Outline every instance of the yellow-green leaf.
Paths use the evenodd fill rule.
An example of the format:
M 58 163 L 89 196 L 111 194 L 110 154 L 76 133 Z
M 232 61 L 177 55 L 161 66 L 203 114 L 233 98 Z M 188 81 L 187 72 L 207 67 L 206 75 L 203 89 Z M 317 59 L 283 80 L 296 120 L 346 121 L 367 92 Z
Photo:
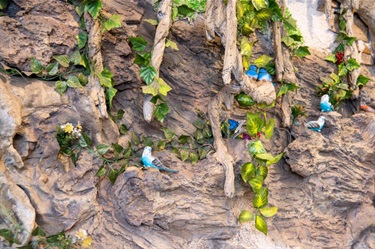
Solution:
M 262 187 L 255 195 L 253 201 L 253 207 L 256 208 L 260 208 L 265 207 L 268 203 L 268 188 L 264 187 Z
M 265 55 L 261 55 L 261 56 L 257 58 L 254 62 L 254 63 L 258 68 L 263 67 L 265 67 L 273 58 L 269 56 Z
M 158 20 L 154 19 L 144 19 L 144 21 L 150 23 L 152 25 L 157 26 L 158 24 Z
M 257 113 L 252 113 L 248 112 L 247 115 L 247 122 L 246 127 L 247 131 L 250 136 L 254 136 L 257 135 L 258 132 L 262 130 L 263 126 L 263 121 L 259 116 Z
M 272 217 L 273 216 L 277 213 L 278 209 L 277 207 L 262 207 L 264 208 L 260 208 L 259 210 L 262 215 L 268 218 L 268 217 Z
M 250 142 L 248 147 L 250 155 L 253 157 L 258 154 L 262 154 L 266 153 L 266 151 L 261 141 L 259 140 L 254 140 Z
M 254 165 L 252 163 L 248 162 L 244 164 L 243 164 L 241 168 L 241 176 L 244 182 L 248 182 L 250 179 L 250 178 L 254 176 L 256 169 Z
M 248 222 L 254 219 L 254 215 L 248 211 L 246 210 L 242 210 L 239 216 L 239 222 L 241 223 Z
M 262 188 L 264 180 L 263 177 L 259 176 L 257 176 L 255 177 L 250 179 L 248 182 L 252 188 L 253 192 L 256 193 Z
M 108 31 L 114 28 L 118 28 L 122 27 L 121 20 L 120 21 L 120 16 L 118 15 L 112 15 L 109 19 L 105 21 L 104 26 L 104 28 Z
M 169 47 L 175 50 L 179 50 L 177 44 L 174 42 L 168 39 L 166 39 L 166 41 L 165 46 L 168 47 Z
M 68 55 L 57 55 L 52 57 L 55 58 L 60 65 L 64 67 L 69 67 L 70 59 Z
M 257 230 L 258 230 L 266 235 L 267 235 L 267 231 L 268 229 L 266 221 L 259 215 L 256 215 L 255 220 L 255 226 Z
M 158 81 L 158 92 L 163 95 L 166 96 L 169 91 L 173 89 L 161 78 L 158 78 L 157 83 Z
M 273 158 L 273 159 L 267 161 L 268 166 L 269 165 L 278 163 L 278 162 L 282 157 L 285 153 L 284 151 L 283 153 L 281 153 Z
M 80 33 L 76 36 L 76 37 L 78 44 L 78 49 L 82 49 L 86 45 L 88 37 L 86 32 L 82 32 Z
M 89 0 L 84 2 L 85 4 L 85 11 L 87 11 L 95 20 L 99 15 L 99 13 L 102 7 L 102 5 L 101 0 Z
M 249 43 L 247 37 L 243 37 L 241 41 L 241 46 L 240 44 L 241 51 L 241 55 L 245 55 L 246 56 L 251 57 L 252 53 L 252 47 L 254 43 L 253 41 L 253 43 Z
M 151 83 L 150 85 L 142 86 L 142 92 L 145 94 L 150 94 L 154 96 L 156 96 L 158 93 L 157 86 L 155 82 Z
M 254 5 L 255 9 L 259 11 L 260 10 L 268 7 L 269 3 L 268 4 L 268 0 L 252 0 L 252 4 Z
M 268 139 L 272 137 L 275 125 L 275 119 L 271 118 L 267 124 L 265 128 L 265 132 L 264 133 L 266 138 Z
M 36 74 L 37 74 L 41 73 L 44 69 L 44 67 L 42 63 L 38 60 L 34 58 L 31 58 L 31 63 L 30 67 L 32 72 Z
M 268 173 L 268 167 L 264 165 L 261 165 L 257 170 L 257 175 L 263 178 L 263 180 L 267 177 Z

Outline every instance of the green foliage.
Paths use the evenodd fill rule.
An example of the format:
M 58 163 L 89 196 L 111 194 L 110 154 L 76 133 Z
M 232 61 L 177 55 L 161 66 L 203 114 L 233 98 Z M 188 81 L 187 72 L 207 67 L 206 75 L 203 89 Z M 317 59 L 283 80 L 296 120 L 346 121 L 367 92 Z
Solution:
M 305 110 L 304 110 L 302 105 L 294 105 L 291 107 L 292 117 L 292 123 L 293 125 L 298 117 L 307 116 L 307 114 Z
M 250 212 L 245 210 L 242 210 L 239 216 L 239 222 L 241 223 L 248 222 L 254 219 L 254 215 Z
M 105 30 L 110 31 L 111 29 L 123 27 L 122 26 L 120 19 L 120 16 L 118 15 L 113 15 L 103 23 L 103 31 Z
M 102 5 L 101 0 L 86 0 L 82 3 L 84 7 L 84 11 L 88 12 L 95 20 L 99 15 L 101 8 L 102 10 Z
M 5 10 L 7 8 L 9 1 L 10 0 L 0 0 L 0 10 Z
M 281 87 L 280 88 L 278 94 L 277 92 L 277 97 L 279 97 L 285 94 L 289 91 L 293 91 L 292 92 L 300 88 L 300 87 L 295 84 L 291 82 L 292 83 L 282 83 Z
M 186 17 L 190 19 L 194 18 L 194 13 L 201 13 L 205 12 L 206 6 L 206 0 L 173 0 L 172 17 L 173 20 Z
M 249 96 L 246 93 L 242 92 L 238 94 L 235 97 L 235 98 L 239 105 L 245 107 L 249 107 L 253 106 L 256 102 Z

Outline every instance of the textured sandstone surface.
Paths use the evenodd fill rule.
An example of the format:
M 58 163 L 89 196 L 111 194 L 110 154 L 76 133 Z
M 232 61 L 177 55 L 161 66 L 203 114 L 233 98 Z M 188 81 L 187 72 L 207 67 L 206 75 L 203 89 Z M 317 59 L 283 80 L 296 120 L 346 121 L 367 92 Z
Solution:
M 327 55 L 320 51 L 319 45 L 312 55 L 294 62 L 297 69 L 298 84 L 302 87 L 293 95 L 292 104 L 303 104 L 309 116 L 298 120 L 301 125 L 294 125 L 290 131 L 281 127 L 280 105 L 270 110 L 268 115 L 276 118 L 277 125 L 274 136 L 265 146 L 274 154 L 286 151 L 285 159 L 270 169 L 267 184 L 270 189 L 269 203 L 280 208 L 278 214 L 268 221 L 269 233 L 268 238 L 254 229 L 252 224 L 239 225 L 237 218 L 242 209 L 251 209 L 251 189 L 242 182 L 239 172 L 242 164 L 250 160 L 247 150 L 247 142 L 240 140 L 226 141 L 235 160 L 235 197 L 229 200 L 223 192 L 224 170 L 211 156 L 195 164 L 180 161 L 171 151 L 154 152 L 167 165 L 181 172 L 175 174 L 130 167 L 112 184 L 106 179 L 94 176 L 102 162 L 86 151 L 80 157 L 75 168 L 67 158 L 58 157 L 59 146 L 54 136 L 57 125 L 67 122 L 80 123 L 96 143 L 116 141 L 118 133 L 99 118 L 93 102 L 84 88 L 70 89 L 61 97 L 54 89 L 54 83 L 33 79 L 0 75 L 0 166 L 2 191 L 9 187 L 15 188 L 13 198 L 0 202 L 25 208 L 29 212 L 20 214 L 20 218 L 29 229 L 38 223 L 49 235 L 65 230 L 72 234 L 80 228 L 86 229 L 93 238 L 93 248 L 258 248 L 375 248 L 374 172 L 375 168 L 375 114 L 352 109 L 349 102 L 342 106 L 339 111 L 325 114 L 328 122 L 320 134 L 306 129 L 303 124 L 320 116 L 315 88 L 336 68 L 322 59 Z M 145 1 L 105 1 L 105 12 L 121 14 L 124 27 L 103 34 L 102 50 L 104 63 L 114 74 L 118 93 L 114 100 L 114 111 L 122 108 L 125 112 L 122 122 L 139 136 L 151 136 L 156 139 L 164 138 L 160 126 L 168 127 L 178 134 L 192 133 L 195 129 L 191 122 L 197 119 L 196 109 L 206 113 L 208 101 L 223 87 L 221 75 L 224 51 L 220 44 L 207 43 L 202 15 L 192 23 L 177 20 L 172 27 L 169 39 L 178 43 L 179 50 L 166 49 L 160 75 L 173 89 L 166 98 L 172 110 L 162 125 L 156 121 L 147 124 L 142 118 L 143 97 L 138 67 L 132 63 L 134 56 L 127 38 L 138 34 L 153 42 L 155 27 L 142 20 L 156 18 L 152 6 Z M 76 47 L 75 37 L 78 32 L 78 18 L 71 6 L 62 1 L 15 1 L 10 5 L 12 12 L 0 18 L 0 40 L 9 45 L 8 49 L 0 48 L 0 61 L 28 72 L 29 58 L 33 56 L 47 63 L 54 54 L 71 53 Z M 362 73 L 372 79 L 361 91 L 361 101 L 365 104 L 375 101 L 375 73 L 373 67 L 361 66 Z M 254 58 L 265 53 L 272 55 L 272 46 L 269 34 L 259 34 L 259 41 L 254 46 Z M 370 1 L 363 1 L 358 13 L 373 33 L 372 21 L 375 15 L 364 7 Z M 224 116 L 240 119 L 247 113 L 236 106 L 231 112 L 222 111 Z M 121 136 L 120 142 L 128 141 L 128 136 Z M 25 233 L 22 241 L 26 242 L 30 238 Z M 0 211 L 0 229 L 4 222 Z M 7 247 L 0 241 L 0 248 Z

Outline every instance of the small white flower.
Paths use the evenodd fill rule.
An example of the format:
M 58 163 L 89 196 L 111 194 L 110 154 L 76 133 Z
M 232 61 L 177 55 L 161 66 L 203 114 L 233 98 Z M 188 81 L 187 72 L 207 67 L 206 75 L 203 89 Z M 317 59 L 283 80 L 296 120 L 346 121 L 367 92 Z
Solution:
M 82 229 L 80 229 L 76 232 L 75 236 L 80 240 L 84 240 L 87 236 L 87 234 L 86 230 Z

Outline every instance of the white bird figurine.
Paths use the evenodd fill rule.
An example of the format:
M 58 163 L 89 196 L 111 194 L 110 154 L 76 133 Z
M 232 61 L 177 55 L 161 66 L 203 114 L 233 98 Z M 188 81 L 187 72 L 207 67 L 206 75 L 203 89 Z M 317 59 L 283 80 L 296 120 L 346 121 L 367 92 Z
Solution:
M 325 123 L 325 119 L 326 120 L 324 116 L 320 116 L 318 120 L 316 121 L 310 121 L 306 123 L 306 127 L 309 129 L 313 130 L 314 131 L 320 132 L 323 127 Z
M 142 154 L 142 161 L 145 167 L 155 168 L 161 170 L 163 170 L 169 172 L 175 173 L 180 172 L 177 170 L 173 170 L 163 165 L 163 164 L 159 159 L 151 155 L 152 148 L 148 146 L 146 146 Z
M 332 104 L 331 104 L 329 100 L 329 96 L 330 95 L 326 94 L 321 97 L 320 108 L 322 112 L 330 112 L 334 110 L 334 108 Z

